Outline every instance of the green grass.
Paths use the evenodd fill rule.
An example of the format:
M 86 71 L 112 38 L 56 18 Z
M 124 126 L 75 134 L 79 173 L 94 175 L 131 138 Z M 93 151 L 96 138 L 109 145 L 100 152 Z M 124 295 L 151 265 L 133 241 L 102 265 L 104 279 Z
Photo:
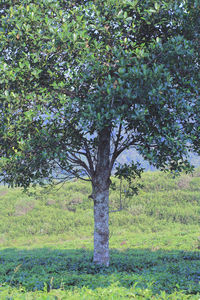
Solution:
M 57 191 L 52 192 L 41 197 L 29 197 L 19 189 L 9 189 L 0 186 L 0 299 L 126 299 L 200 299 L 200 174 L 199 168 L 193 175 L 183 175 L 174 179 L 169 175 L 158 172 L 146 172 L 142 177 L 143 188 L 139 191 L 139 195 L 124 203 L 126 209 L 120 212 L 110 214 L 110 238 L 111 260 L 109 268 L 100 268 L 92 263 L 93 237 L 93 205 L 88 196 L 91 192 L 90 186 L 84 182 L 69 182 Z M 119 190 L 111 192 L 110 199 L 111 210 L 119 208 Z

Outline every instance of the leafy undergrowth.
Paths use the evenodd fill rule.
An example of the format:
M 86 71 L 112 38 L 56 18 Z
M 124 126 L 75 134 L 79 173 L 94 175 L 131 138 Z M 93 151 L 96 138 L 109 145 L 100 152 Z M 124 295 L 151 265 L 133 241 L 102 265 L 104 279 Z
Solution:
M 182 290 L 186 294 L 195 295 L 199 292 L 200 268 L 200 255 L 198 252 L 180 251 L 162 251 L 164 250 L 152 251 L 146 249 L 124 250 L 126 251 L 111 250 L 111 262 L 109 268 L 100 268 L 92 263 L 92 251 L 82 249 L 76 250 L 45 248 L 28 250 L 22 250 L 9 248 L 0 251 L 1 259 L 1 278 L 2 286 L 0 296 L 6 288 L 12 294 L 12 287 L 18 287 L 21 291 L 25 292 L 41 290 L 48 292 L 54 289 L 66 290 L 70 293 L 82 293 L 81 289 L 85 287 L 95 296 L 98 290 L 102 293 L 108 293 L 112 286 L 117 286 L 118 290 L 124 291 L 128 294 L 130 288 L 135 294 L 138 290 L 143 293 L 150 293 L 147 295 L 156 295 L 163 291 L 167 294 L 172 294 L 177 290 Z
M 188 299 L 199 300 L 199 296 L 197 295 L 190 296 L 183 293 L 185 292 L 176 291 L 169 295 L 165 292 L 162 292 L 158 295 L 153 295 L 151 289 L 145 288 L 147 289 L 142 289 L 135 287 L 128 289 L 123 287 L 119 287 L 117 283 L 109 286 L 109 288 L 97 288 L 96 290 L 92 290 L 86 287 L 80 289 L 76 288 L 73 290 L 64 291 L 62 290 L 50 290 L 49 293 L 46 289 L 42 292 L 29 292 L 23 295 L 21 291 L 15 290 L 10 291 L 7 289 L 0 289 L 2 299 L 17 300 L 66 300 L 70 299 L 71 300 L 77 300 L 81 299 L 86 300 L 98 300 L 102 299 L 102 300 L 106 299 L 110 300 L 127 299 L 135 299 L 140 300 L 149 299 L 159 300 L 157 299 L 164 300 L 184 300 Z
M 109 268 L 100 268 L 92 263 L 92 251 L 93 219 L 92 202 L 88 198 L 90 191 L 89 185 L 82 182 L 69 182 L 59 190 L 46 195 L 29 197 L 17 189 L 10 190 L 0 186 L 0 299 L 146 299 L 200 299 L 200 235 L 199 231 L 200 193 L 200 170 L 197 169 L 193 175 L 183 175 L 174 179 L 168 175 L 157 172 L 144 174 L 142 178 L 143 187 L 138 194 L 129 201 L 124 201 L 125 210 L 110 215 L 110 236 L 111 260 Z M 118 189 L 111 194 L 111 209 L 117 209 L 119 204 Z

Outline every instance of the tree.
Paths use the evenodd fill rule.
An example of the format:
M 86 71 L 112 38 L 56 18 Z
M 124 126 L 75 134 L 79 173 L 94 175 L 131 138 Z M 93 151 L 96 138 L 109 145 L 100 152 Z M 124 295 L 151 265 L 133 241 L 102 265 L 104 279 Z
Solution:
M 194 35 L 190 36 L 189 22 L 199 17 L 192 12 L 200 8 L 196 1 L 156 1 L 151 0 L 137 1 L 120 0 L 92 1 L 77 0 L 71 1 L 39 0 L 5 1 L 1 2 L 0 49 L 0 93 L 1 103 L 0 109 L 1 121 L 0 130 L 1 178 L 11 186 L 21 186 L 26 188 L 33 184 L 40 184 L 55 180 L 62 181 L 75 177 L 90 181 L 92 185 L 92 198 L 94 202 L 94 263 L 109 266 L 109 189 L 111 182 L 110 177 L 117 159 L 124 150 L 135 148 L 153 165 L 163 170 L 181 170 L 188 169 L 187 152 L 188 142 L 191 137 L 189 127 L 190 120 L 199 96 L 199 65 L 197 61 L 198 49 Z M 131 175 L 138 164 L 133 164 L 128 167 Z
M 197 80 L 200 81 L 200 75 L 199 71 L 200 61 L 200 26 L 199 7 L 200 9 L 199 1 L 188 1 L 188 8 L 190 12 L 185 18 L 183 25 L 182 31 L 184 32 L 184 36 L 188 39 L 193 41 L 193 46 L 197 54 L 196 56 L 195 65 L 196 69 L 198 72 Z M 190 111 L 190 116 L 189 120 L 185 120 L 184 126 L 191 138 L 190 140 L 191 150 L 193 150 L 200 154 L 200 99 L 199 86 L 194 84 L 193 88 L 196 88 L 196 101 L 193 102 Z

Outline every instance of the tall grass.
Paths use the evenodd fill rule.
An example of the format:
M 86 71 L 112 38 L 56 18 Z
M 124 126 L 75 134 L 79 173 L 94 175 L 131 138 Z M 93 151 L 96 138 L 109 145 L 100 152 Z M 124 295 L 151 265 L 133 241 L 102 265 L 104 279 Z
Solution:
M 171 175 L 158 172 L 145 172 L 140 180 L 143 185 L 138 194 L 130 199 L 123 199 L 124 210 L 110 214 L 110 232 L 111 266 L 106 269 L 100 269 L 92 264 L 93 232 L 93 203 L 88 197 L 91 193 L 91 188 L 89 184 L 80 181 L 68 182 L 58 190 L 52 191 L 48 194 L 29 196 L 23 193 L 21 189 L 10 189 L 0 186 L 0 299 L 7 299 L 8 295 L 13 299 L 106 299 L 125 299 L 129 298 L 142 299 L 199 299 L 200 288 L 199 284 L 200 278 L 200 234 L 199 230 L 200 218 L 200 169 L 196 169 L 193 175 L 183 175 L 174 179 Z M 118 188 L 110 193 L 110 210 L 117 210 L 119 206 L 119 183 L 114 177 L 111 181 L 116 182 Z

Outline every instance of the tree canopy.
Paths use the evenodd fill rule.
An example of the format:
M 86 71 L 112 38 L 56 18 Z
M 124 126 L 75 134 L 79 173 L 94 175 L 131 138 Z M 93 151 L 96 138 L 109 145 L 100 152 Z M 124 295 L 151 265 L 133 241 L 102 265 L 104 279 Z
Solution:
M 109 190 L 111 172 L 120 154 L 126 149 L 135 148 L 152 164 L 161 169 L 179 170 L 188 169 L 187 151 L 190 146 L 199 151 L 199 84 L 200 80 L 199 63 L 199 1 L 156 1 L 151 0 L 137 1 L 120 0 L 92 1 L 65 1 L 47 0 L 37 1 L 1 1 L 0 46 L 0 114 L 1 118 L 0 131 L 1 179 L 10 185 L 27 187 L 32 183 L 41 183 L 57 179 L 63 181 L 73 177 L 92 181 L 94 203 L 102 203 L 100 210 L 103 214 L 108 212 L 108 193 L 99 200 L 97 194 Z M 105 234 L 101 241 L 108 240 L 108 229 Z M 129 167 L 136 170 L 135 162 Z

